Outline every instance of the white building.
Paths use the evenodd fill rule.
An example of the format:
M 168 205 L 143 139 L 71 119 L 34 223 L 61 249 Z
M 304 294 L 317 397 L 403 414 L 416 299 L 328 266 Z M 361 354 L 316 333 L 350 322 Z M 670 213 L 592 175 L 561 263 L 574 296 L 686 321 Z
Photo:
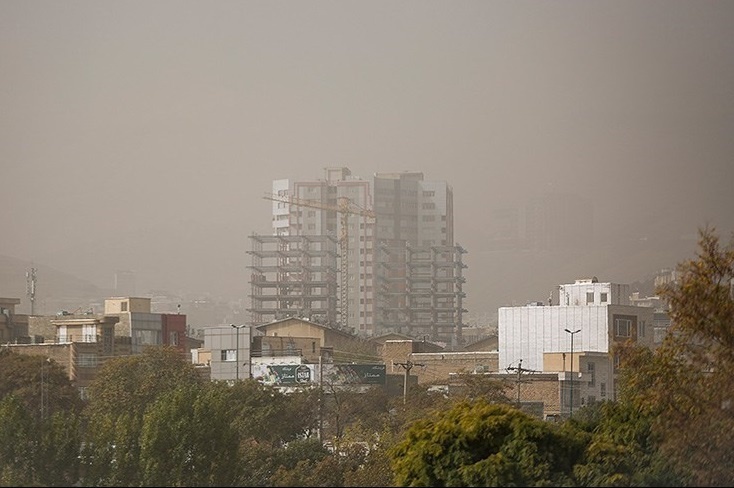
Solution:
M 541 302 L 519 307 L 500 307 L 498 314 L 499 368 L 517 367 L 521 360 L 523 368 L 541 372 L 559 372 L 559 380 L 574 380 L 575 397 L 573 402 L 574 406 L 584 404 L 589 401 L 616 398 L 615 368 L 618 364 L 613 346 L 629 340 L 654 348 L 653 307 L 634 306 L 630 301 L 629 286 L 611 283 L 601 283 L 595 278 L 578 280 L 574 283 L 559 286 L 559 305 L 545 305 Z

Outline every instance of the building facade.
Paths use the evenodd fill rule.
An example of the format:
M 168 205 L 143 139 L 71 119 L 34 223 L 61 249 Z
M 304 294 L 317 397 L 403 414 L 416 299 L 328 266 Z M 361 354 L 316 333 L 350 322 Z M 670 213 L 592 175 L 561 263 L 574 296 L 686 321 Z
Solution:
M 653 308 L 633 305 L 630 300 L 629 286 L 610 283 L 601 283 L 595 278 L 577 280 L 573 283 L 559 286 L 559 305 L 544 305 L 541 301 L 519 307 L 500 307 L 498 316 L 499 369 L 516 367 L 520 364 L 529 371 L 544 372 L 559 372 L 561 381 L 565 381 L 563 396 L 575 391 L 572 408 L 594 400 L 616 399 L 616 369 L 618 365 L 618 358 L 615 353 L 615 346 L 630 340 L 649 347 L 654 348 L 654 331 Z M 564 404 L 571 406 L 570 400 Z
M 428 335 L 433 339 L 453 344 L 460 342 L 463 323 L 462 255 L 465 251 L 454 242 L 453 219 L 453 191 L 446 182 L 425 181 L 420 172 L 378 173 L 369 181 L 354 177 L 348 167 L 325 168 L 325 178 L 312 181 L 274 180 L 272 188 L 273 237 L 251 236 L 252 248 L 251 305 L 252 325 L 258 325 L 290 316 L 301 316 L 368 337 L 391 332 L 404 333 L 417 337 Z M 327 241 L 319 247 L 323 257 L 312 252 L 315 235 Z
M 251 354 L 251 330 L 250 326 L 236 327 L 229 325 L 221 325 L 204 328 L 204 349 L 209 352 L 210 380 L 215 381 L 233 381 L 251 378 L 251 366 L 250 362 Z

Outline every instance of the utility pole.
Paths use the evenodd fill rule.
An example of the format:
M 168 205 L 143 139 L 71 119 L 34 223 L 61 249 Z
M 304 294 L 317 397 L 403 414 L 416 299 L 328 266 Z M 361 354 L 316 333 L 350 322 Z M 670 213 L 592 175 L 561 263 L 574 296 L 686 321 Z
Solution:
M 416 366 L 420 367 L 424 367 L 424 364 L 414 363 L 409 359 L 404 363 L 399 363 L 393 362 L 393 365 L 398 365 L 404 368 L 405 372 L 404 379 L 404 390 L 403 394 L 404 404 L 406 404 L 407 400 L 407 390 L 408 380 L 409 374 L 411 369 Z
M 41 403 L 40 407 L 41 420 L 44 420 L 45 416 L 45 409 L 44 411 L 45 403 L 45 390 L 44 363 L 46 362 L 45 357 L 41 363 L 41 390 L 40 388 Z
M 322 431 L 323 427 L 323 354 L 321 350 L 319 352 L 319 385 L 318 408 L 318 437 L 319 441 L 322 441 L 323 437 Z
M 239 381 L 239 349 L 240 351 L 239 342 L 239 335 L 240 329 L 246 326 L 246 324 L 239 325 L 231 324 L 230 323 L 231 327 L 232 327 L 236 329 L 236 381 Z
M 522 367 L 522 359 L 520 359 L 517 367 L 509 367 L 505 370 L 509 372 L 512 371 L 517 371 L 517 379 L 515 380 L 517 385 L 517 402 L 518 408 L 521 404 L 520 395 L 520 386 L 522 382 L 526 382 L 526 380 L 522 380 L 521 376 L 524 373 L 534 373 L 539 371 L 527 369 Z
M 570 354 L 571 372 L 570 395 L 570 412 L 569 417 L 571 417 L 573 413 L 573 398 L 574 376 L 573 374 L 574 370 L 573 355 L 574 348 L 573 343 L 575 334 L 581 331 L 581 329 L 579 329 L 572 331 L 567 328 L 566 327 L 565 331 L 570 334 L 571 338 L 571 349 Z

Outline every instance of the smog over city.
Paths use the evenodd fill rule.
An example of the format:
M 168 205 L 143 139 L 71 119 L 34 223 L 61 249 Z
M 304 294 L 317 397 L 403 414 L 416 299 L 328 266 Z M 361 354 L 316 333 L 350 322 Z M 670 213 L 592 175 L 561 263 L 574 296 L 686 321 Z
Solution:
M 454 241 L 465 249 L 465 307 L 471 320 L 495 315 L 498 307 L 546 299 L 560 284 L 594 276 L 605 282 L 633 283 L 695 255 L 699 228 L 713 225 L 726 240 L 734 230 L 734 3 L 705 1 L 490 1 L 194 2 L 190 1 L 54 2 L 0 1 L 0 124 L 2 262 L 62 272 L 108 290 L 118 270 L 133 270 L 139 296 L 162 292 L 245 301 L 250 291 L 250 234 L 272 234 L 272 202 L 263 198 L 277 179 L 323 180 L 326 167 L 347 167 L 353 176 L 369 180 L 377 173 L 421 172 L 426 181 L 445 181 L 453 190 Z M 0 295 L 23 298 L 18 311 L 28 312 L 25 275 L 3 272 Z M 536 222 L 523 213 L 531 206 L 547 209 Z M 528 238 L 542 227 L 544 239 Z

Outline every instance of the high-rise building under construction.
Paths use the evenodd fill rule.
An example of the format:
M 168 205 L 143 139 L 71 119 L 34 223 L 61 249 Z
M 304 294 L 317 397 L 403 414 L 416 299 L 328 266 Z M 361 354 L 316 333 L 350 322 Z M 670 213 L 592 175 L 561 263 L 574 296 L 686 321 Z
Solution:
M 353 176 L 347 167 L 325 168 L 324 179 L 309 181 L 274 180 L 271 194 L 273 233 L 267 236 L 251 235 L 251 317 L 254 325 L 291 316 L 300 316 L 367 337 L 393 332 L 442 342 L 454 346 L 460 345 L 463 316 L 463 248 L 454 242 L 453 223 L 453 190 L 446 182 L 425 181 L 421 172 L 376 173 L 370 181 Z

